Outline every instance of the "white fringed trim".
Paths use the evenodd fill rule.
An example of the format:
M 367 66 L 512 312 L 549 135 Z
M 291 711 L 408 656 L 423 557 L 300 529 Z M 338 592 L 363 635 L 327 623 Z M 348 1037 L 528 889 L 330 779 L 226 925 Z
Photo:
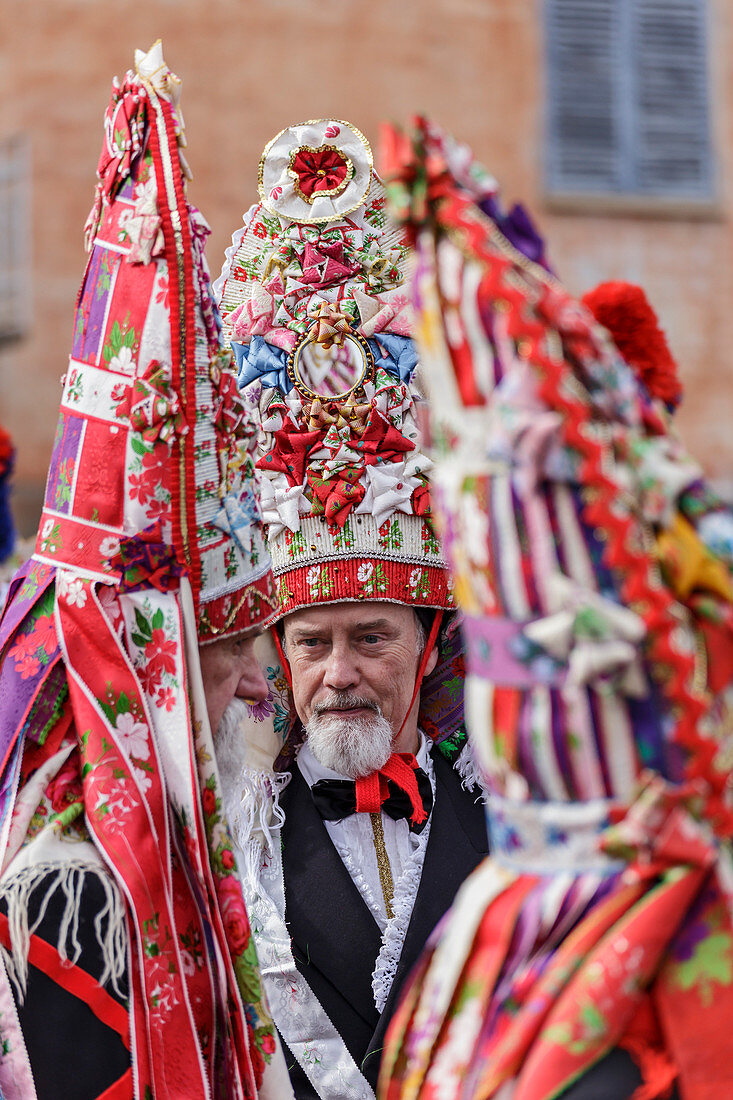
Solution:
M 118 890 L 111 878 L 85 862 L 70 860 L 63 863 L 39 863 L 4 878 L 0 884 L 0 895 L 7 905 L 11 951 L 1 947 L 6 967 L 20 1003 L 24 1000 L 28 974 L 28 955 L 30 939 L 43 921 L 51 897 L 60 887 L 66 900 L 59 928 L 56 948 L 62 960 L 78 961 L 82 950 L 78 937 L 81 897 L 87 875 L 93 875 L 101 882 L 106 902 L 94 918 L 95 937 L 101 952 L 104 968 L 97 980 L 103 986 L 110 982 L 116 995 L 122 998 L 125 994 L 118 984 L 127 967 L 127 934 L 124 905 Z M 28 906 L 31 895 L 46 878 L 50 879 L 36 918 L 31 925 L 28 919 Z
M 461 778 L 463 788 L 468 791 L 483 794 L 487 793 L 484 781 L 476 761 L 470 741 L 467 741 L 454 765 L 455 769 Z
M 284 822 L 284 814 L 279 803 L 280 794 L 290 780 L 290 772 L 276 773 L 269 767 L 251 765 L 265 759 L 266 754 L 255 746 L 249 744 L 242 727 L 242 721 L 246 716 L 246 705 L 236 698 L 227 709 L 214 737 L 216 759 L 222 787 L 223 808 L 234 839 L 243 853 L 248 851 L 251 840 L 259 834 L 259 845 L 272 853 L 276 837 Z
M 280 795 L 291 779 L 290 772 L 280 773 L 253 770 L 245 767 L 239 773 L 235 784 L 230 782 L 223 782 L 224 807 L 234 840 L 243 852 L 247 852 L 253 843 L 260 848 L 266 847 L 271 855 L 286 817 L 280 805 Z
M 393 916 L 387 923 L 372 977 L 372 988 L 376 1008 L 381 1014 L 386 1003 L 396 973 L 421 880 L 425 854 L 429 839 L 432 814 L 426 826 L 418 836 L 418 843 L 412 853 L 396 885 L 392 904 Z M 436 789 L 432 757 L 427 753 L 426 769 L 435 801 Z

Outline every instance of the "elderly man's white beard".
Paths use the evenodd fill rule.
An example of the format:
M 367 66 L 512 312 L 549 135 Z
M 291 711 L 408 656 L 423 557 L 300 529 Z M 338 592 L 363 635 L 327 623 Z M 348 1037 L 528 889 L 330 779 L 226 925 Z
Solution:
M 235 697 L 228 705 L 214 734 L 214 740 L 218 767 L 223 781 L 225 780 L 235 785 L 241 769 L 246 765 L 247 747 L 242 726 L 249 713 L 246 703 Z
M 384 765 L 392 753 L 393 730 L 376 703 L 346 693 L 333 696 L 317 706 L 306 728 L 308 743 L 315 758 L 323 765 L 346 777 L 355 778 L 372 774 Z M 248 706 L 236 697 L 227 707 L 215 735 L 216 757 L 224 786 L 238 791 L 238 778 L 246 762 L 247 749 L 242 727 L 243 722 L 248 716 Z M 370 713 L 356 717 L 339 715 L 330 710 L 331 706 L 343 709 L 361 707 L 369 708 Z
M 369 775 L 381 768 L 392 754 L 393 730 L 378 705 L 372 701 L 341 692 L 315 706 L 311 719 L 305 727 L 308 744 L 315 758 L 323 765 L 346 777 L 357 778 Z M 335 710 L 346 710 L 367 707 L 371 713 L 355 716 L 337 714 Z

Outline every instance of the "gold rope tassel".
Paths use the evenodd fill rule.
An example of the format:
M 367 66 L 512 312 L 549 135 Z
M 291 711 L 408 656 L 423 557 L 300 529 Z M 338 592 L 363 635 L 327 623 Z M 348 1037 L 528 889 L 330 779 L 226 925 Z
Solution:
M 394 896 L 394 885 L 385 842 L 381 813 L 377 812 L 370 814 L 381 887 L 385 904 L 387 919 L 393 918 L 393 911 L 392 904 Z

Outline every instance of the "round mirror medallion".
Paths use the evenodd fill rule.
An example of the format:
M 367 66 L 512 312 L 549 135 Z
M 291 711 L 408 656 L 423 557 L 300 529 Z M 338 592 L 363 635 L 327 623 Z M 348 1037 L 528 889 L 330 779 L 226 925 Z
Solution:
M 347 397 L 373 375 L 374 361 L 366 340 L 355 334 L 343 335 L 339 343 L 333 342 L 327 346 L 307 333 L 296 346 L 289 359 L 288 368 L 293 383 L 298 390 L 307 397 L 331 400 Z

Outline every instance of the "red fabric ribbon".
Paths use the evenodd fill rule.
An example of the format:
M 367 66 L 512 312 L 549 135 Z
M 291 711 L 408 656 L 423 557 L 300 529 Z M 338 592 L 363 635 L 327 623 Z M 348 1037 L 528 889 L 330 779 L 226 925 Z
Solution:
M 127 415 L 133 431 L 141 433 L 144 439 L 154 443 L 159 439 L 168 442 L 177 434 L 183 435 L 188 431 L 178 395 L 172 384 L 171 369 L 156 360 L 152 360 L 141 375 L 132 381 L 117 405 L 116 415 L 120 418 Z
M 120 184 L 130 174 L 131 166 L 138 156 L 142 147 L 142 139 L 145 117 L 145 105 L 138 89 L 126 79 L 120 88 L 113 87 L 111 100 L 105 115 L 105 139 L 97 167 L 97 175 L 108 201 Z
M 305 476 L 305 468 L 310 451 L 322 441 L 322 431 L 299 431 L 291 429 L 281 429 L 274 433 L 274 440 L 272 450 L 257 462 L 257 468 L 264 470 L 277 470 L 285 473 L 289 484 L 293 486 L 302 484 Z
M 355 782 L 356 804 L 357 812 L 375 813 L 380 812 L 381 806 L 389 796 L 387 781 L 391 781 L 408 796 L 412 809 L 411 822 L 416 825 L 421 824 L 428 818 L 420 795 L 415 774 L 418 765 L 415 755 L 411 753 L 393 753 L 380 770 L 366 777 L 357 778 Z
M 11 438 L 4 429 L 0 426 L 0 477 L 4 475 L 11 468 L 14 450 Z
M 400 461 L 404 454 L 415 449 L 415 445 L 396 428 L 383 417 L 376 409 L 372 409 L 366 428 L 359 438 L 348 440 L 348 446 L 362 454 L 366 465 L 371 464 Z
M 237 386 L 236 377 L 233 371 L 216 358 L 210 366 L 210 376 L 214 387 L 213 410 L 213 419 L 216 426 L 222 434 L 243 439 L 248 433 L 246 411 Z
M 111 567 L 120 570 L 122 575 L 117 585 L 119 592 L 133 592 L 145 587 L 154 587 L 163 593 L 179 586 L 179 578 L 186 572 L 186 568 L 175 557 L 174 549 L 164 540 L 161 522 L 157 521 L 135 535 L 121 539 L 118 552 L 108 559 Z
M 291 172 L 297 175 L 299 187 L 303 195 L 310 199 L 314 194 L 323 190 L 332 190 L 344 181 L 349 170 L 349 165 L 346 159 L 336 150 L 321 147 L 317 149 L 302 148 L 292 157 Z
M 653 877 L 674 866 L 685 866 L 707 869 L 715 863 L 717 852 L 712 832 L 697 821 L 689 808 L 703 793 L 703 785 L 698 781 L 675 787 L 654 772 L 644 772 L 640 778 L 640 789 L 634 801 L 628 809 L 619 809 L 611 812 L 612 823 L 603 836 L 600 847 L 608 854 L 628 860 L 633 869 L 643 877 Z
M 415 515 L 424 516 L 430 516 L 431 508 L 430 491 L 426 482 L 414 490 L 412 498 L 413 510 Z
M 318 477 L 311 469 L 307 471 L 307 480 L 313 494 L 313 515 L 318 514 L 316 502 L 319 502 L 330 527 L 336 526 L 342 529 L 352 509 L 361 502 L 365 494 L 365 488 L 359 481 L 361 470 L 353 467 L 341 471 L 326 479 Z
M 345 255 L 343 242 L 327 242 L 320 240 L 315 244 L 306 243 L 302 259 L 302 273 L 300 282 L 314 290 L 343 281 L 358 271 L 360 267 Z

